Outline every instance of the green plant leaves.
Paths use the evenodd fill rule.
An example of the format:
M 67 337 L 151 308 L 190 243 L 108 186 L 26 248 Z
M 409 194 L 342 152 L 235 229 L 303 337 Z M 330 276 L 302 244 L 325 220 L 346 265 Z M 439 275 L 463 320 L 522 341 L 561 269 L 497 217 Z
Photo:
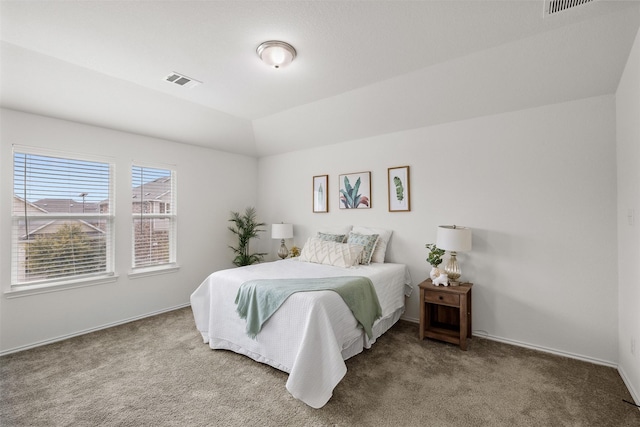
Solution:
M 251 207 L 247 207 L 243 216 L 237 212 L 231 212 L 231 218 L 228 222 L 233 222 L 235 226 L 229 226 L 228 229 L 238 237 L 238 247 L 228 246 L 236 255 L 233 261 L 234 265 L 239 266 L 251 265 L 262 260 L 266 253 L 259 253 L 249 254 L 249 243 L 251 238 L 259 238 L 258 232 L 263 232 L 266 230 L 260 228 L 267 224 L 258 221 L 255 208 Z
M 393 178 L 394 184 L 396 188 L 396 197 L 398 201 L 402 201 L 404 198 L 404 190 L 401 179 L 397 176 Z
M 445 253 L 445 250 L 437 248 L 435 244 L 426 244 L 425 247 L 430 250 L 429 254 L 427 259 L 428 263 L 434 267 L 436 267 L 442 263 L 442 257 Z
M 350 183 L 349 178 L 345 175 L 344 182 L 344 189 L 340 189 L 340 193 L 342 194 L 341 200 L 345 207 L 346 208 L 357 208 L 367 198 L 363 198 L 361 194 L 358 194 L 359 188 L 361 184 L 361 178 L 358 178 L 353 188 Z

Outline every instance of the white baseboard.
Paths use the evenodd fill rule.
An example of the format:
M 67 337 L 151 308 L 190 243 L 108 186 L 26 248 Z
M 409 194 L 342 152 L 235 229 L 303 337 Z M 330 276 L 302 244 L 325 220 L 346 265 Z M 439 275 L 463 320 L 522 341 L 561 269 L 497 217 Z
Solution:
M 612 367 L 617 369 L 618 367 L 617 363 L 612 362 L 578 354 L 550 348 L 519 341 L 501 337 L 491 335 L 483 331 L 476 330 L 472 334 L 474 336 L 508 344 L 520 347 L 528 348 L 534 350 L 557 355 L 574 359 L 585 361 L 591 363 Z M 419 319 L 407 317 L 401 317 L 401 319 L 414 323 L 419 323 Z
M 403 315 L 404 316 L 401 316 L 400 320 L 404 320 L 409 322 L 419 324 L 419 319 L 417 318 L 407 317 Z
M 519 341 L 495 336 L 488 334 L 481 333 L 481 331 L 477 331 L 478 333 L 472 334 L 475 336 L 488 339 L 495 341 L 539 351 L 583 361 L 591 363 L 616 368 L 617 370 L 618 366 L 617 363 L 592 357 L 564 351 Z
M 640 405 L 640 395 L 637 390 L 633 387 L 633 385 L 626 374 L 623 368 L 622 367 L 618 367 L 618 371 L 622 379 L 630 393 L 633 399 L 636 404 Z M 640 408 L 637 409 L 640 411 Z
M 78 336 L 94 332 L 105 329 L 139 320 L 186 307 L 190 306 L 190 302 L 176 306 L 156 311 L 133 317 L 102 325 L 92 328 L 57 337 L 10 349 L 0 352 L 0 357 L 6 355 L 34 348 L 61 341 Z

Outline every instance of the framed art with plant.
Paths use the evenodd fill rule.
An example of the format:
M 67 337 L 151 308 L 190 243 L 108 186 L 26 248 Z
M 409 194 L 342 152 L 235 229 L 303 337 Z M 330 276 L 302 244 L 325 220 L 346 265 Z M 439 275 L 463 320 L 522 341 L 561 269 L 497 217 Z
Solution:
M 322 175 L 318 176 L 313 176 L 313 213 L 326 213 L 329 211 L 328 202 L 328 175 Z
M 371 172 L 358 172 L 360 173 L 355 173 L 339 175 L 339 203 L 340 209 L 366 209 L 371 208 Z
M 389 212 L 395 212 L 410 211 L 410 196 L 409 173 L 409 166 L 403 166 L 399 167 L 388 168 L 388 190 Z

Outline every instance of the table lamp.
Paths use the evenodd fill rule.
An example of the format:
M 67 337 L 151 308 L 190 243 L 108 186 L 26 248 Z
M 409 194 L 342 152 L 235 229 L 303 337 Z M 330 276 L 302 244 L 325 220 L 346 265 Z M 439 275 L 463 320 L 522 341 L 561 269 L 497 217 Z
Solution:
M 459 284 L 458 279 L 461 275 L 461 271 L 456 258 L 457 252 L 462 252 L 471 250 L 472 244 L 472 232 L 470 228 L 453 225 L 451 226 L 443 225 L 438 227 L 437 232 L 436 247 L 450 252 L 450 258 L 445 267 L 445 272 L 450 280 L 450 285 L 455 286 Z
M 282 224 L 272 224 L 272 239 L 281 239 L 281 245 L 278 251 L 278 255 L 282 260 L 288 256 L 289 252 L 285 244 L 285 239 L 293 238 L 293 225 L 281 223 Z

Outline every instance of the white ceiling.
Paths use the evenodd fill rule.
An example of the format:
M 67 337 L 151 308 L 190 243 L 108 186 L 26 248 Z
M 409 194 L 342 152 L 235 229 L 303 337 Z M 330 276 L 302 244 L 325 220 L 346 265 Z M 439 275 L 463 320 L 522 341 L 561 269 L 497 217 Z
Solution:
M 550 17 L 543 17 L 544 0 L 498 1 L 0 1 L 1 68 L 0 104 L 4 107 L 248 155 L 262 156 L 479 116 L 598 95 L 614 93 L 640 23 L 640 1 L 609 1 L 599 0 Z M 260 62 L 254 50 L 262 41 L 280 39 L 294 45 L 299 55 L 289 67 L 275 71 Z M 205 83 L 190 90 L 165 82 L 162 78 L 174 70 Z

